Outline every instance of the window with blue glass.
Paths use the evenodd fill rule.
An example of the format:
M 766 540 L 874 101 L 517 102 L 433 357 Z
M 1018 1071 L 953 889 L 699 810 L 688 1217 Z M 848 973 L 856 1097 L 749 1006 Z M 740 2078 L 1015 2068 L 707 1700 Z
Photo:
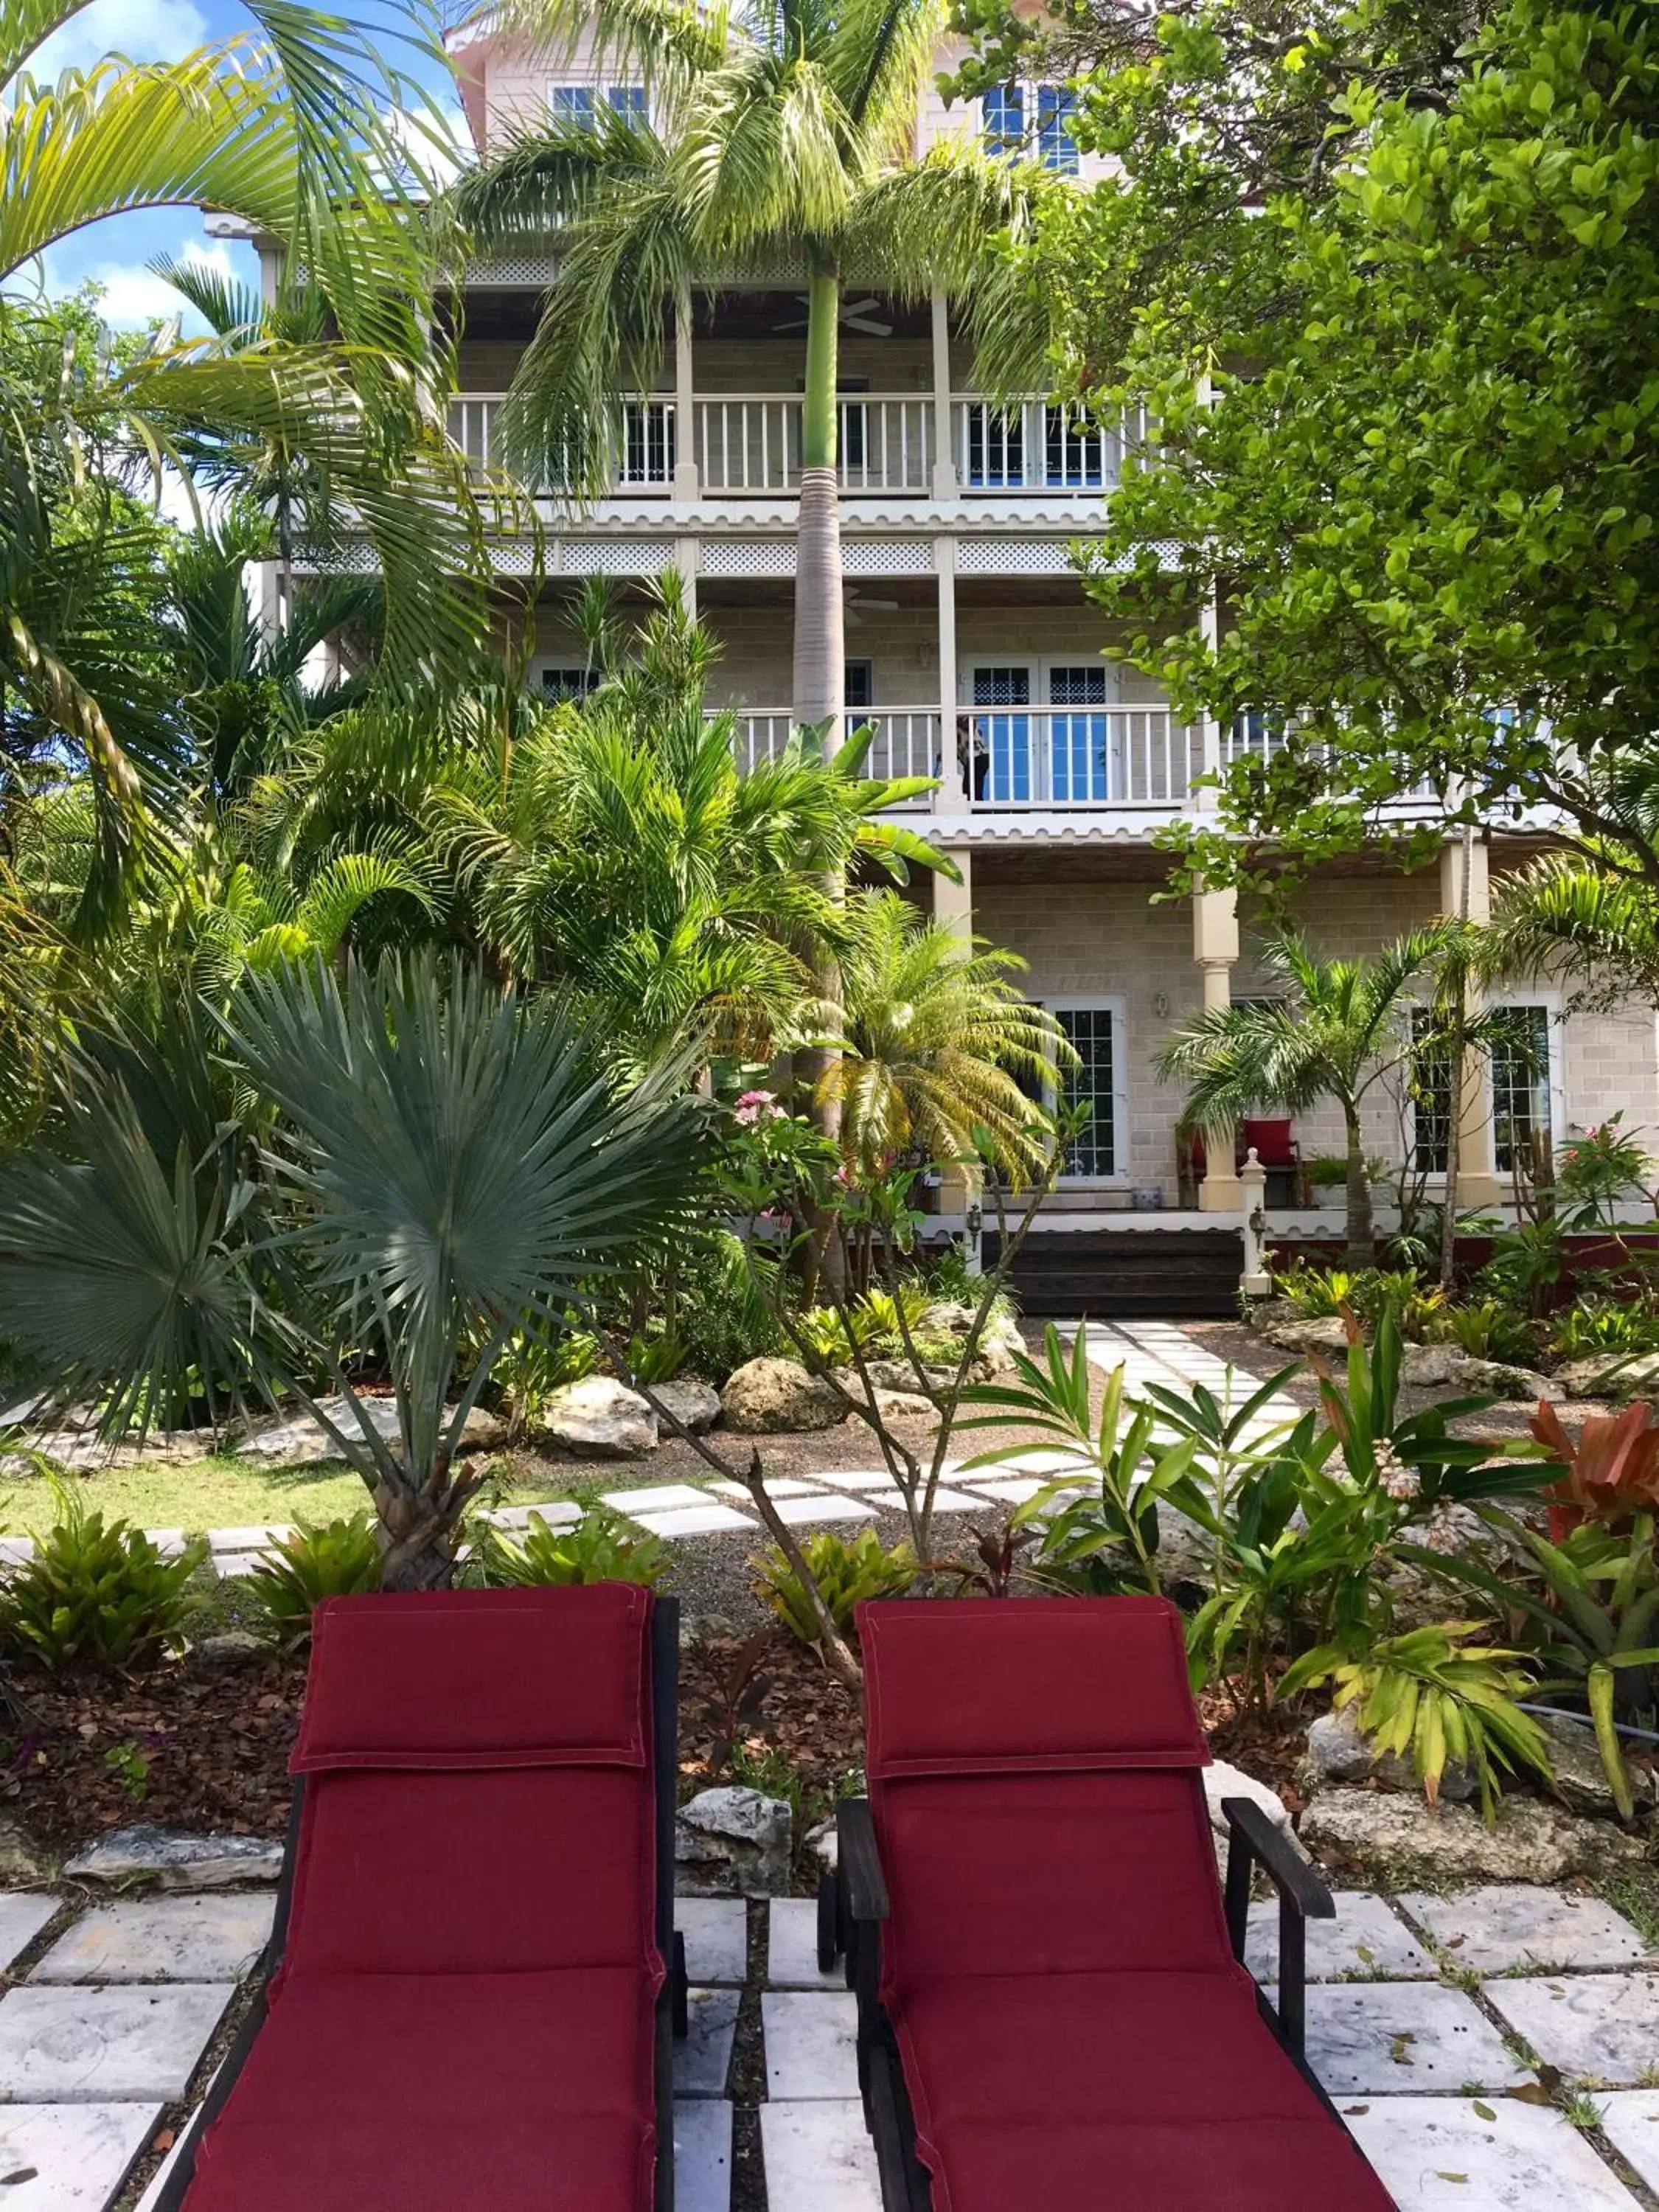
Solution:
M 1036 131 L 1038 157 L 1046 167 L 1062 174 L 1077 174 L 1079 167 L 1079 149 L 1072 127 L 1076 108 L 1076 93 L 1068 86 L 1043 85 L 1037 88 L 1037 111 Z
M 629 120 L 641 123 L 647 121 L 647 105 L 646 89 L 643 85 L 611 86 L 608 94 L 609 102 L 613 110 Z
M 553 86 L 550 94 L 550 111 L 555 121 L 577 127 L 591 126 L 593 112 L 593 93 L 589 86 Z
M 982 141 L 988 151 L 994 153 L 1018 154 L 1025 144 L 1024 100 L 1024 89 L 1017 83 L 988 88 L 981 98 Z

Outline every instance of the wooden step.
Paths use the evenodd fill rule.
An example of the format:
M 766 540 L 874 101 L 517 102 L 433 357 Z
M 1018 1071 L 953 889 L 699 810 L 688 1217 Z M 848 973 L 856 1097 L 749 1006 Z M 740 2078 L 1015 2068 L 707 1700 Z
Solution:
M 1015 1260 L 1012 1286 L 1024 1312 L 1036 1317 L 1146 1318 L 1226 1318 L 1236 1315 L 1243 1264 L 1242 1237 L 1236 1231 L 1032 1232 Z M 994 1231 L 983 1239 L 986 1264 L 994 1265 L 1001 1241 Z

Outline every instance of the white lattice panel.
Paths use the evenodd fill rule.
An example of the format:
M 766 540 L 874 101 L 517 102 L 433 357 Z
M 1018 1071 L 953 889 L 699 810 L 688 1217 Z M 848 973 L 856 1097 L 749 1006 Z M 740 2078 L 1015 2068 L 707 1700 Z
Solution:
M 957 544 L 957 573 L 970 574 L 1056 574 L 1070 573 L 1073 568 L 1068 540 L 1005 538 L 1000 537 L 987 538 L 963 538 Z
M 467 270 L 465 281 L 468 287 L 550 285 L 556 272 L 556 264 L 550 254 L 505 257 L 477 260 Z
M 933 573 L 933 561 L 931 541 L 925 540 L 842 539 L 842 564 L 843 574 L 849 576 L 891 576 Z
M 573 538 L 562 541 L 559 548 L 559 569 L 565 574 L 659 574 L 673 564 L 673 545 L 671 540 L 617 538 L 585 539 Z
M 700 547 L 699 570 L 703 576 L 758 577 L 793 575 L 795 567 L 795 550 L 793 539 L 752 539 L 704 538 Z

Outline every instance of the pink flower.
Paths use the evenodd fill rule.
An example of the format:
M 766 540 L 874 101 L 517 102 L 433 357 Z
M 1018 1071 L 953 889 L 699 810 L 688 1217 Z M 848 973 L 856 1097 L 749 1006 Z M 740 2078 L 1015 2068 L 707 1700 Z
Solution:
M 765 1118 L 769 1118 L 770 1113 L 775 1107 L 775 1095 L 764 1090 L 755 1090 L 744 1093 L 738 1101 L 734 1111 L 735 1119 L 741 1126 L 754 1127 Z

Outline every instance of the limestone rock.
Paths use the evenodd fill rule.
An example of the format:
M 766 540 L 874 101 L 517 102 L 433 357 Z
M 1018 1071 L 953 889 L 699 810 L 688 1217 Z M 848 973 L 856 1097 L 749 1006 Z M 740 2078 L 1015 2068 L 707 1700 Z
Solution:
M 677 1886 L 682 1894 L 785 1895 L 789 1889 L 793 1820 L 787 1802 L 744 1787 L 727 1786 L 703 1790 L 678 1811 L 676 1823 Z
M 1616 1816 L 1616 1804 L 1590 1728 L 1569 1720 L 1542 1718 L 1539 1723 L 1549 1741 L 1549 1753 L 1558 1788 L 1569 1806 L 1576 1811 L 1610 1818 Z M 1659 1804 L 1659 1780 L 1650 1767 L 1626 1764 L 1626 1773 L 1638 1814 Z
M 933 1399 L 918 1392 L 878 1389 L 874 1395 L 875 1411 L 881 1419 L 930 1419 L 935 1416 L 937 1410 Z
M 279 1842 L 246 1836 L 209 1836 L 142 1825 L 107 1833 L 66 1864 L 64 1872 L 70 1878 L 118 1884 L 149 1877 L 163 1889 L 191 1891 L 219 1888 L 242 1882 L 276 1882 L 281 1875 L 284 1850 Z
M 1221 1808 L 1223 1799 L 1242 1797 L 1253 1801 L 1304 1856 L 1307 1855 L 1297 1837 L 1288 1810 L 1278 1795 L 1269 1787 L 1224 1761 L 1216 1760 L 1201 1771 L 1211 1826 L 1219 1838 L 1230 1834 Z
M 1475 1808 L 1454 1803 L 1431 1808 L 1420 1795 L 1395 1795 L 1367 1790 L 1334 1789 L 1319 1795 L 1302 1818 L 1302 1839 L 1335 1869 L 1390 1887 L 1413 1886 L 1437 1888 L 1456 1883 L 1517 1882 L 1550 1884 L 1581 1875 L 1595 1879 L 1645 1860 L 1642 1844 L 1612 1823 L 1578 1819 L 1545 1802 L 1513 1794 L 1504 1800 L 1490 1828 Z
M 1346 1325 L 1339 1315 L 1277 1322 L 1265 1331 L 1269 1341 L 1281 1349 L 1295 1352 L 1344 1355 L 1348 1348 Z
M 238 1447 L 241 1455 L 272 1464 L 301 1466 L 338 1461 L 342 1456 L 341 1446 L 310 1413 L 301 1413 L 247 1435 Z M 497 1417 L 475 1406 L 464 1425 L 461 1448 L 465 1452 L 496 1449 L 505 1439 L 505 1429 Z M 397 1401 L 391 1396 L 370 1396 L 358 1401 L 371 1425 L 381 1438 L 395 1443 L 398 1432 Z M 317 1401 L 319 1410 L 349 1439 L 361 1436 L 361 1422 L 344 1397 L 332 1396 Z
M 1357 1784 L 1374 1779 L 1388 1790 L 1420 1794 L 1421 1787 L 1411 1761 L 1391 1753 L 1378 1756 L 1359 1729 L 1349 1709 L 1318 1717 L 1309 1729 L 1306 1755 L 1299 1778 L 1310 1798 L 1332 1784 Z M 1478 1796 L 1478 1784 L 1474 1775 L 1459 1762 L 1448 1765 L 1440 1785 L 1440 1796 L 1448 1802 L 1468 1802 Z
M 242 1630 L 230 1630 L 204 1637 L 190 1646 L 188 1656 L 190 1665 L 199 1671 L 210 1672 L 257 1663 L 270 1656 L 271 1646 L 258 1636 Z
M 1620 1402 L 1659 1393 L 1659 1352 L 1633 1355 L 1600 1355 L 1569 1364 L 1557 1370 L 1553 1380 L 1570 1399 L 1603 1398 Z
M 1509 1401 L 1535 1403 L 1538 1399 L 1559 1400 L 1565 1394 L 1559 1385 L 1526 1368 L 1471 1356 L 1451 1343 L 1407 1346 L 1401 1360 L 1401 1381 L 1414 1388 L 1443 1388 L 1469 1395 L 1488 1395 Z
M 0 1887 L 20 1887 L 56 1880 L 58 1869 L 51 1856 L 34 1842 L 15 1820 L 0 1816 Z
M 1417 1388 L 1443 1387 L 1463 1382 L 1469 1357 L 1453 1343 L 1431 1343 L 1406 1346 L 1401 1354 L 1401 1382 Z
M 611 1376 L 591 1375 L 551 1391 L 544 1402 L 540 1431 L 556 1447 L 584 1457 L 633 1458 L 655 1449 L 659 1440 L 656 1416 L 642 1398 Z
M 732 1430 L 747 1433 L 778 1433 L 828 1430 L 848 1418 L 848 1408 L 828 1381 L 812 1376 L 803 1364 L 792 1359 L 767 1356 L 751 1360 L 732 1372 L 720 1396 L 725 1424 Z
M 685 1378 L 652 1385 L 653 1394 L 661 1405 L 689 1432 L 700 1436 L 712 1427 L 721 1413 L 720 1394 L 710 1384 L 695 1378 Z M 665 1428 L 663 1433 L 671 1436 L 674 1431 Z

